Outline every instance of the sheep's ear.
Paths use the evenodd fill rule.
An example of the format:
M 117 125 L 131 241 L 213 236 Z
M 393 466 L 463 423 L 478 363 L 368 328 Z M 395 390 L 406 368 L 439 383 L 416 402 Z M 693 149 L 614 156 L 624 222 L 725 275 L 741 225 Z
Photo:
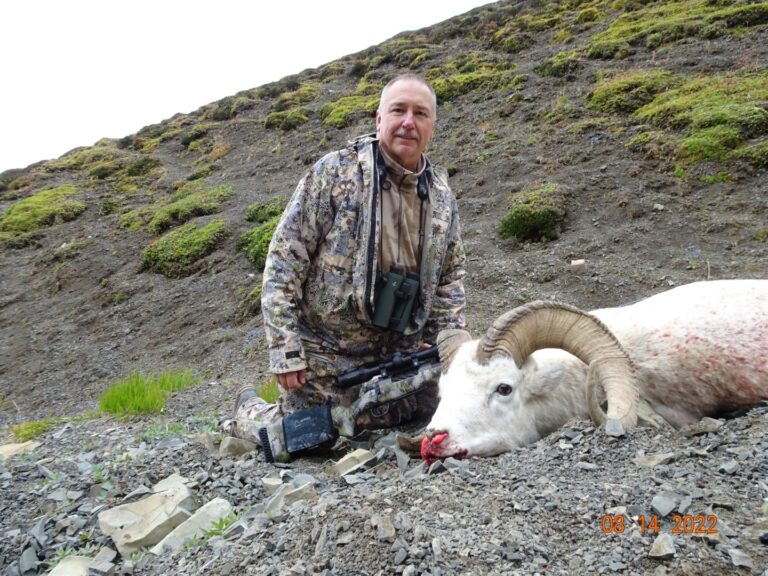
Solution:
M 455 354 L 458 349 L 462 344 L 471 340 L 471 335 L 467 331 L 459 329 L 447 329 L 439 332 L 437 338 L 437 343 L 442 369 L 442 373 L 446 373 Z

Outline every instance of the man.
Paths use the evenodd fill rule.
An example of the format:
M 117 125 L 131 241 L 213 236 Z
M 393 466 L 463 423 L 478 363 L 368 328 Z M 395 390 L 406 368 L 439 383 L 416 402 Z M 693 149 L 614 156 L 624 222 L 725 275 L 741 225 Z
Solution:
M 345 406 L 354 400 L 355 390 L 342 390 L 336 386 L 336 375 L 362 364 L 388 359 L 395 351 L 412 352 L 434 344 L 438 330 L 465 326 L 464 261 L 456 200 L 448 186 L 446 172 L 433 166 L 423 153 L 435 133 L 436 101 L 434 91 L 423 78 L 410 74 L 397 77 L 384 87 L 376 115 L 376 134 L 357 138 L 344 149 L 324 156 L 301 180 L 273 236 L 263 276 L 262 307 L 269 348 L 270 366 L 281 387 L 281 407 L 283 414 L 328 403 Z M 396 426 L 415 417 L 428 417 L 436 406 L 436 388 L 358 416 L 356 429 Z M 414 288 L 410 314 L 393 330 L 382 294 L 390 272 L 408 277 Z M 238 394 L 236 420 L 262 420 L 267 409 L 259 404 L 252 389 L 245 389 Z M 252 427 L 242 423 L 236 427 L 235 435 L 253 439 Z

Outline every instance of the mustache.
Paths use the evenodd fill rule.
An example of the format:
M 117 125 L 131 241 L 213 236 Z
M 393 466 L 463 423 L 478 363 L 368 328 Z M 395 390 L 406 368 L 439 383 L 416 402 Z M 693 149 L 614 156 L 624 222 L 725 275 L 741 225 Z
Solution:
M 414 131 L 411 131 L 397 130 L 394 135 L 397 137 L 410 138 L 418 140 L 420 138 L 419 137 L 418 133 Z

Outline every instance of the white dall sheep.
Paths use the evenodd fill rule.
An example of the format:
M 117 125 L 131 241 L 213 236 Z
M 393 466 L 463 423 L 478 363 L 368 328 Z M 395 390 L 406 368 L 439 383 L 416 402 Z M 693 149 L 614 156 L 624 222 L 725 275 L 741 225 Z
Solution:
M 604 389 L 608 405 L 607 418 L 617 419 L 629 427 L 636 425 L 638 413 L 679 428 L 703 417 L 747 408 L 768 397 L 768 280 L 726 280 L 694 283 L 678 287 L 624 307 L 600 309 L 587 314 L 569 306 L 539 301 L 500 316 L 481 340 L 472 341 L 465 331 L 442 332 L 439 342 L 444 371 L 439 382 L 440 401 L 422 445 L 422 456 L 429 462 L 445 457 L 490 456 L 536 441 L 562 426 L 570 417 L 591 415 L 600 422 L 599 402 L 586 398 L 598 383 Z

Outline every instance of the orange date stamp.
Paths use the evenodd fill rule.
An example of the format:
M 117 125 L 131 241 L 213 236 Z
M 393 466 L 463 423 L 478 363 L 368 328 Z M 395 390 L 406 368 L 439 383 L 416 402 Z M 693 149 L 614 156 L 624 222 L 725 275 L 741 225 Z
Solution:
M 693 534 L 697 535 L 718 533 L 717 524 L 719 519 L 713 514 L 700 514 L 692 515 L 671 515 L 672 526 L 671 534 Z M 600 528 L 604 534 L 621 534 L 628 528 L 627 519 L 623 514 L 610 515 L 606 514 L 601 517 Z M 659 517 L 655 514 L 650 516 L 640 515 L 634 518 L 642 533 L 649 533 L 658 534 L 660 530 Z

